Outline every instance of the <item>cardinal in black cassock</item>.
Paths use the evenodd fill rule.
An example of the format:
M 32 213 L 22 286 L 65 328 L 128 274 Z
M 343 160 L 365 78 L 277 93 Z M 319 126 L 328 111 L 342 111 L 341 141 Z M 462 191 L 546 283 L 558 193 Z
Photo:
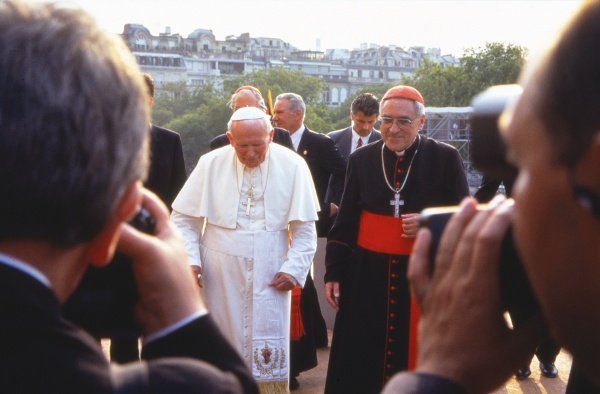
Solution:
M 339 283 L 338 312 L 336 316 L 325 393 L 379 393 L 386 382 L 394 373 L 411 368 L 416 360 L 416 323 L 419 314 L 412 302 L 406 275 L 408 259 L 413 244 L 415 229 L 407 236 L 406 226 L 413 226 L 418 212 L 427 207 L 458 204 L 469 192 L 462 160 L 456 149 L 448 145 L 418 134 L 424 123 L 424 100 L 416 89 L 405 86 L 398 86 L 389 90 L 381 100 L 381 129 L 383 138 L 356 151 L 349 157 L 345 186 L 338 215 L 329 235 L 326 253 L 326 292 L 334 299 L 332 283 Z M 404 149 L 399 150 L 401 138 L 410 138 Z

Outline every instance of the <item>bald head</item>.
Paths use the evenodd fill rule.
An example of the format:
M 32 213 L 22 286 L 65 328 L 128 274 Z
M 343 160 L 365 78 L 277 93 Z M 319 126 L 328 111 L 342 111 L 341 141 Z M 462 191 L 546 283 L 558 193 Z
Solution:
M 259 91 L 255 88 L 245 87 L 241 87 L 232 95 L 230 100 L 229 105 L 233 112 L 235 112 L 239 109 L 245 107 L 253 107 L 260 108 L 264 112 L 266 112 L 266 106 L 263 98 Z

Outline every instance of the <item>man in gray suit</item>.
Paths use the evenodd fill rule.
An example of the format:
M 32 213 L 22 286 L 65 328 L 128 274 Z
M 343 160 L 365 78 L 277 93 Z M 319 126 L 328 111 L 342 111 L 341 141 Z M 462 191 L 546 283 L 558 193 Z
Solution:
M 351 105 L 350 117 L 352 122 L 351 126 L 346 128 L 330 132 L 328 135 L 335 143 L 335 144 L 346 161 L 349 155 L 359 147 L 381 139 L 381 135 L 379 131 L 374 128 L 375 123 L 379 114 L 379 103 L 377 97 L 370 93 L 362 93 L 355 98 Z M 344 185 L 345 176 L 340 176 L 332 175 L 329 181 L 326 197 L 326 203 L 330 204 L 330 216 L 333 217 L 337 214 L 337 209 L 340 203 Z

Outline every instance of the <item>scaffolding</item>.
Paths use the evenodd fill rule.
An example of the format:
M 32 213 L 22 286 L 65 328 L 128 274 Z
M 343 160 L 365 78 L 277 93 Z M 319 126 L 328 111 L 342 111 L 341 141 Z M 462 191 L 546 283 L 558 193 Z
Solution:
M 469 119 L 472 112 L 472 107 L 426 107 L 426 123 L 421 133 L 433 139 L 447 143 L 455 147 L 461 155 L 467 175 L 467 179 L 472 193 L 479 187 L 481 180 L 481 174 L 472 167 L 470 149 L 471 132 Z

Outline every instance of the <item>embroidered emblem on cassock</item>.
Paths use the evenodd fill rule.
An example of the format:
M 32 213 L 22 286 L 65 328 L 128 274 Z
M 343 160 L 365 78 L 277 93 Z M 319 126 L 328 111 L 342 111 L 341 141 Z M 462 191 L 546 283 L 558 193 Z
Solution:
M 272 376 L 274 369 L 286 368 L 285 362 L 286 358 L 284 349 L 273 349 L 269 347 L 267 343 L 265 343 L 265 346 L 261 349 L 256 348 L 254 352 L 254 363 L 256 367 L 262 376 Z

